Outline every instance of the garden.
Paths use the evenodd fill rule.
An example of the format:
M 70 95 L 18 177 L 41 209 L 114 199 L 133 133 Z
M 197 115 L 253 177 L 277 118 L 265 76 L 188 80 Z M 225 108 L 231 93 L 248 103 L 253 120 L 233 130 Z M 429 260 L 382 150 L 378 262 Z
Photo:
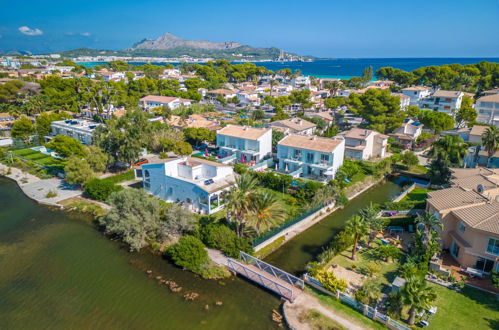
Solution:
M 41 152 L 30 148 L 23 148 L 25 149 L 9 150 L 4 150 L 3 155 L 0 154 L 1 162 L 7 165 L 12 166 L 44 179 L 52 177 L 63 171 L 64 165 L 64 161 Z

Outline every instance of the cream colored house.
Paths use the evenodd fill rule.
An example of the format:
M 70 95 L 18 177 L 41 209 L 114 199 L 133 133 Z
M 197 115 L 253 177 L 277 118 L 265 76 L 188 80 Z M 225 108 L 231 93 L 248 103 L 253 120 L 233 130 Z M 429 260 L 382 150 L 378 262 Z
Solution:
M 444 249 L 448 249 L 451 255 L 461 266 L 474 268 L 484 273 L 489 273 L 493 270 L 499 270 L 499 171 L 484 169 L 455 169 L 453 173 L 452 184 L 451 188 L 430 192 L 427 201 L 427 212 L 436 216 L 443 221 L 443 229 L 441 233 L 441 244 Z
M 382 158 L 386 156 L 386 152 L 388 139 L 388 136 L 372 130 L 358 128 L 354 128 L 339 134 L 345 138 L 345 157 L 349 159 L 362 160 L 367 160 L 371 158 Z

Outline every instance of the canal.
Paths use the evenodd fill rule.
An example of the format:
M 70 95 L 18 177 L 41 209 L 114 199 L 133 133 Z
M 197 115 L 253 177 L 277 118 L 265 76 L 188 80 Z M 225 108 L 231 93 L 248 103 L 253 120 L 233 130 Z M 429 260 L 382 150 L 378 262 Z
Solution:
M 307 263 L 314 260 L 319 255 L 332 239 L 336 233 L 344 227 L 348 218 L 355 214 L 361 209 L 370 203 L 379 203 L 388 201 L 401 193 L 402 187 L 396 183 L 400 180 L 391 179 L 378 184 L 372 187 L 368 190 L 352 200 L 342 209 L 337 210 L 304 232 L 287 242 L 277 250 L 265 258 L 265 261 L 293 274 L 300 275 L 304 272 Z
M 278 327 L 271 320 L 272 309 L 278 309 L 280 302 L 277 297 L 240 278 L 218 281 L 203 280 L 189 272 L 182 271 L 160 257 L 147 252 L 131 253 L 118 242 L 107 239 L 96 229 L 90 216 L 50 209 L 26 198 L 15 183 L 0 177 L 0 329 L 36 328 L 177 329 L 274 329 Z M 298 274 L 302 273 L 307 262 L 315 258 L 350 216 L 369 203 L 387 201 L 401 191 L 401 187 L 390 180 L 377 185 L 352 201 L 343 209 L 337 211 L 295 238 L 267 257 L 267 261 L 290 272 Z M 158 283 L 156 276 L 175 281 L 183 290 L 174 294 L 165 286 Z M 199 293 L 199 298 L 194 301 L 186 301 L 183 295 L 189 292 Z M 148 269 L 153 271 L 152 277 L 145 274 Z M 216 306 L 216 301 L 221 301 L 223 306 Z

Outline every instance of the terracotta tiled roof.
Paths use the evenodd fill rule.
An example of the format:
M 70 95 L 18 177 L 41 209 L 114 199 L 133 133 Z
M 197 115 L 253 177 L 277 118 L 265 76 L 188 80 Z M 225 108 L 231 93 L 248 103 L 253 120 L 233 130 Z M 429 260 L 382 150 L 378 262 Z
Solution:
M 492 102 L 499 103 L 499 94 L 494 94 L 492 95 L 484 96 L 478 99 L 477 101 L 480 102 Z
M 485 204 L 474 206 L 468 208 L 452 211 L 453 214 L 468 225 L 473 228 L 499 235 L 499 202 L 493 202 Z
M 489 126 L 487 126 L 476 125 L 471 128 L 469 135 L 480 136 L 482 136 L 486 131 L 488 127 Z
M 256 140 L 262 136 L 266 133 L 272 129 L 268 128 L 255 128 L 246 126 L 232 125 L 227 125 L 227 126 L 217 131 L 217 134 L 247 139 L 250 140 Z
M 299 118 L 289 118 L 291 119 L 286 119 L 272 122 L 270 125 L 272 127 L 277 126 L 289 128 L 295 131 L 301 131 L 316 127 L 317 125 L 313 123 L 303 119 Z
M 479 168 L 451 168 L 453 179 L 460 179 L 474 176 L 481 175 L 487 176 L 495 174 L 499 174 L 499 170 L 484 168 L 479 167 Z
M 163 103 L 167 104 L 180 99 L 176 97 L 161 96 L 153 95 L 148 95 L 146 96 L 141 98 L 139 101 L 143 102 L 144 101 L 150 101 L 154 102 Z
M 429 192 L 427 202 L 440 211 L 451 209 L 464 208 L 472 206 L 476 204 L 484 203 L 488 201 L 487 199 L 478 193 L 472 190 L 459 187 L 453 187 L 451 188 L 445 189 Z
M 417 91 L 426 90 L 430 89 L 430 87 L 422 86 L 411 86 L 413 87 L 408 87 L 401 90 L 413 91 Z
M 298 148 L 302 149 L 311 150 L 330 153 L 335 150 L 337 146 L 345 141 L 341 139 L 336 139 L 320 137 L 316 136 L 306 136 L 302 135 L 290 134 L 279 141 L 278 145 Z
M 438 90 L 431 96 L 436 97 L 441 97 L 452 98 L 456 98 L 463 94 L 463 92 L 459 91 L 452 91 L 442 90 Z

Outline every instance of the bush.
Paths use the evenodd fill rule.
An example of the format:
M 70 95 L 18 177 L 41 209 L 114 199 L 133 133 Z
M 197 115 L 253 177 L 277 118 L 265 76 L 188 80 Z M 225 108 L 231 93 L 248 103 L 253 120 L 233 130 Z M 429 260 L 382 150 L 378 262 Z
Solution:
M 340 291 L 344 291 L 347 287 L 347 282 L 343 279 L 338 279 L 334 273 L 335 272 L 330 272 L 323 270 L 317 270 L 319 271 L 315 272 L 314 277 L 322 284 L 325 289 L 330 291 L 334 293 L 338 290 Z
M 495 286 L 493 287 L 499 288 L 499 272 L 497 271 L 492 271 L 490 276 L 492 283 Z
M 102 179 L 102 181 L 103 181 L 115 184 L 122 182 L 133 180 L 135 178 L 133 170 L 128 170 L 126 171 L 116 175 L 110 176 L 106 178 Z
M 171 258 L 175 264 L 179 266 L 192 271 L 198 273 L 202 272 L 203 265 L 207 264 L 209 260 L 207 252 L 203 243 L 197 237 L 186 235 L 188 236 L 182 236 L 177 243 L 168 248 L 167 253 Z
M 100 201 L 105 202 L 112 193 L 119 191 L 123 189 L 123 187 L 117 185 L 111 182 L 99 179 L 92 179 L 86 184 L 84 192 L 91 198 Z
M 201 238 L 204 243 L 210 247 L 217 249 L 219 249 L 227 255 L 228 257 L 237 258 L 239 257 L 239 250 L 247 253 L 252 253 L 253 249 L 248 239 L 239 237 L 236 234 L 233 230 L 226 226 L 221 224 L 209 224 L 201 229 Z

